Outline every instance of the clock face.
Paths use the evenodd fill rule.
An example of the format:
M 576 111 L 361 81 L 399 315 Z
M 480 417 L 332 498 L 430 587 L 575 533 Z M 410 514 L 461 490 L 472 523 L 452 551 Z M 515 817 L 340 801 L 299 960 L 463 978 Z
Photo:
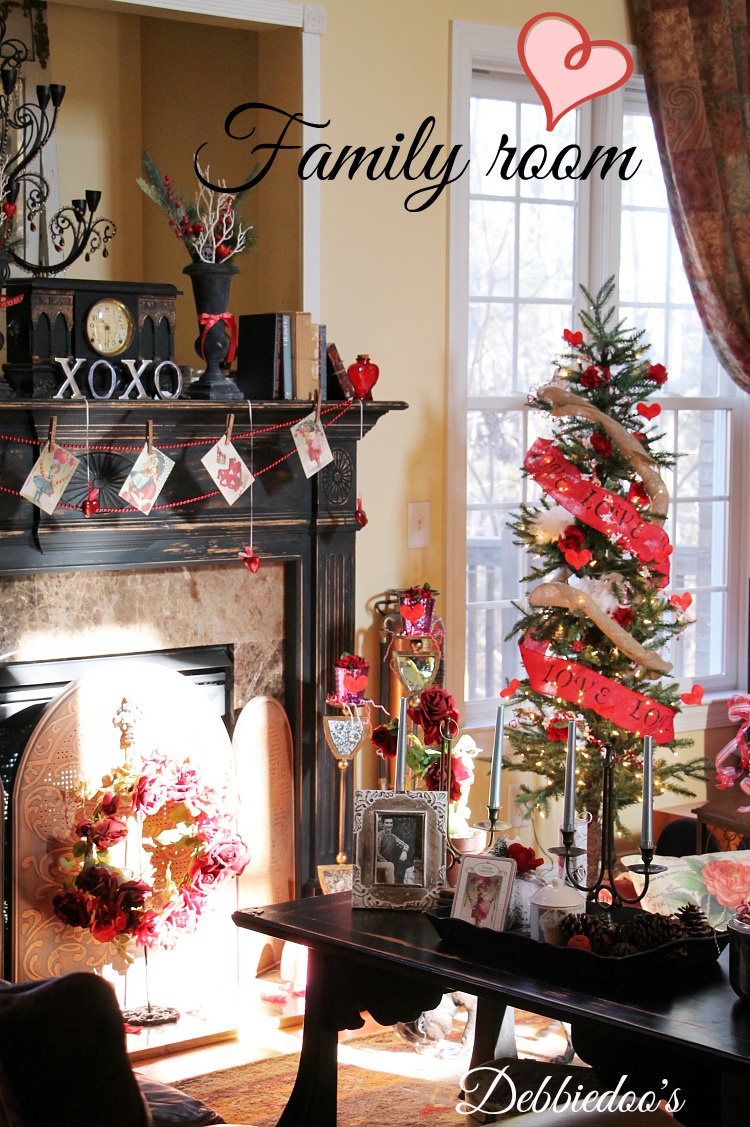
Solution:
M 132 315 L 125 305 L 115 299 L 103 299 L 96 302 L 88 312 L 85 325 L 86 339 L 91 348 L 101 356 L 110 357 L 119 355 L 128 348 L 133 338 L 134 326 Z

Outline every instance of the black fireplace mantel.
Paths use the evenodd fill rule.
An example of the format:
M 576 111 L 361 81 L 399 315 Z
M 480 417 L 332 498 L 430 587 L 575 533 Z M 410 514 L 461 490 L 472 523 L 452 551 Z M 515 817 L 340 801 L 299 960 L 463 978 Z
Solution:
M 407 409 L 404 402 L 323 403 L 322 418 L 335 460 L 309 480 L 305 478 L 289 428 L 312 410 L 309 402 L 281 401 L 252 403 L 252 442 L 248 403 L 67 401 L 0 402 L 0 576 L 67 571 L 93 571 L 215 564 L 243 566 L 237 555 L 249 544 L 252 504 L 252 547 L 262 563 L 280 562 L 285 571 L 285 705 L 294 737 L 298 889 L 308 894 L 317 890 L 317 865 L 332 863 L 338 850 L 336 797 L 339 783 L 334 758 L 326 748 L 322 722 L 335 657 L 354 646 L 355 537 L 360 527 L 356 518 L 357 442 L 389 411 Z M 38 455 L 40 442 L 47 439 L 52 415 L 56 417 L 55 441 L 71 448 L 82 460 L 62 499 L 67 504 L 48 516 L 17 494 Z M 144 442 L 150 421 L 155 445 L 176 462 L 156 505 L 148 517 L 134 511 L 106 512 L 124 504 L 115 496 Z M 202 497 L 216 488 L 199 460 L 224 433 L 230 411 L 234 414 L 233 440 L 241 457 L 256 473 L 256 482 L 231 508 L 221 496 Z M 87 519 L 78 506 L 86 495 L 86 448 L 93 485 L 100 487 L 101 510 Z

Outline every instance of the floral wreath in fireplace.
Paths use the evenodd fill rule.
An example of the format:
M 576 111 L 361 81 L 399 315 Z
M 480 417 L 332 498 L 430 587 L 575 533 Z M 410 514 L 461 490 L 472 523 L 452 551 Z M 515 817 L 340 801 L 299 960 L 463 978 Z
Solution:
M 83 782 L 76 790 L 78 810 L 72 832 L 76 840 L 71 852 L 59 859 L 64 888 L 53 897 L 53 912 L 64 924 L 87 931 L 100 943 L 110 942 L 127 963 L 134 961 L 129 946 L 172 949 L 180 934 L 194 932 L 210 891 L 229 877 L 241 875 L 249 860 L 248 849 L 232 828 L 233 816 L 223 794 L 207 784 L 188 760 L 180 764 L 156 750 L 141 758 L 140 766 L 119 766 L 103 778 L 101 788 L 91 795 Z M 138 876 L 125 866 L 129 848 L 147 860 Z M 123 857 L 123 866 L 116 864 L 111 852 Z

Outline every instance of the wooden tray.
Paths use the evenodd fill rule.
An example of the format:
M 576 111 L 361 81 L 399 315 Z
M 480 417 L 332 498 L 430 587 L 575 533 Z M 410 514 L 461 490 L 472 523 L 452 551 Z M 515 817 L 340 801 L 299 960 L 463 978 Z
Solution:
M 584 989 L 593 982 L 610 984 L 631 982 L 643 976 L 678 970 L 683 974 L 686 968 L 715 961 L 728 942 L 728 933 L 714 931 L 711 936 L 676 940 L 663 946 L 645 952 L 621 957 L 603 956 L 578 948 L 558 947 L 533 940 L 526 935 L 516 932 L 496 932 L 450 916 L 450 907 L 439 907 L 424 912 L 446 946 L 455 952 L 491 967 L 501 968 L 520 975 L 529 975 Z

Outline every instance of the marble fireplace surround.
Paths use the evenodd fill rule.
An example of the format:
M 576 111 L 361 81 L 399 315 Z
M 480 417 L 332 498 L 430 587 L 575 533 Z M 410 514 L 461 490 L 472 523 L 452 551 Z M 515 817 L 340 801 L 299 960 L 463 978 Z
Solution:
M 97 513 L 91 520 L 71 508 L 46 516 L 15 494 L 39 451 L 32 443 L 47 436 L 51 415 L 57 416 L 56 441 L 83 453 L 84 443 L 105 448 L 95 463 L 104 478 L 117 467 L 106 451 L 107 444 L 143 445 L 148 422 L 152 421 L 155 444 L 177 461 L 160 500 L 169 504 L 207 489 L 197 464 L 208 447 L 189 445 L 223 433 L 229 409 L 235 412 L 234 437 L 239 450 L 247 459 L 249 446 L 247 405 L 207 403 L 89 403 L 87 428 L 85 404 L 34 402 L 0 403 L 0 541 L 0 654 L 6 663 L 219 644 L 234 647 L 234 709 L 260 693 L 283 699 L 290 723 L 294 747 L 297 888 L 302 895 L 317 891 L 317 865 L 333 863 L 337 850 L 336 769 L 321 726 L 334 658 L 354 644 L 354 571 L 357 443 L 383 415 L 405 403 L 375 403 L 360 405 L 330 404 L 323 418 L 335 461 L 310 480 L 304 479 L 296 454 L 257 479 L 253 491 L 253 547 L 263 563 L 255 576 L 242 566 L 237 555 L 250 540 L 250 490 L 229 509 L 221 497 L 141 516 Z M 253 466 L 257 469 L 283 458 L 293 444 L 287 428 L 310 411 L 309 403 L 253 403 Z

